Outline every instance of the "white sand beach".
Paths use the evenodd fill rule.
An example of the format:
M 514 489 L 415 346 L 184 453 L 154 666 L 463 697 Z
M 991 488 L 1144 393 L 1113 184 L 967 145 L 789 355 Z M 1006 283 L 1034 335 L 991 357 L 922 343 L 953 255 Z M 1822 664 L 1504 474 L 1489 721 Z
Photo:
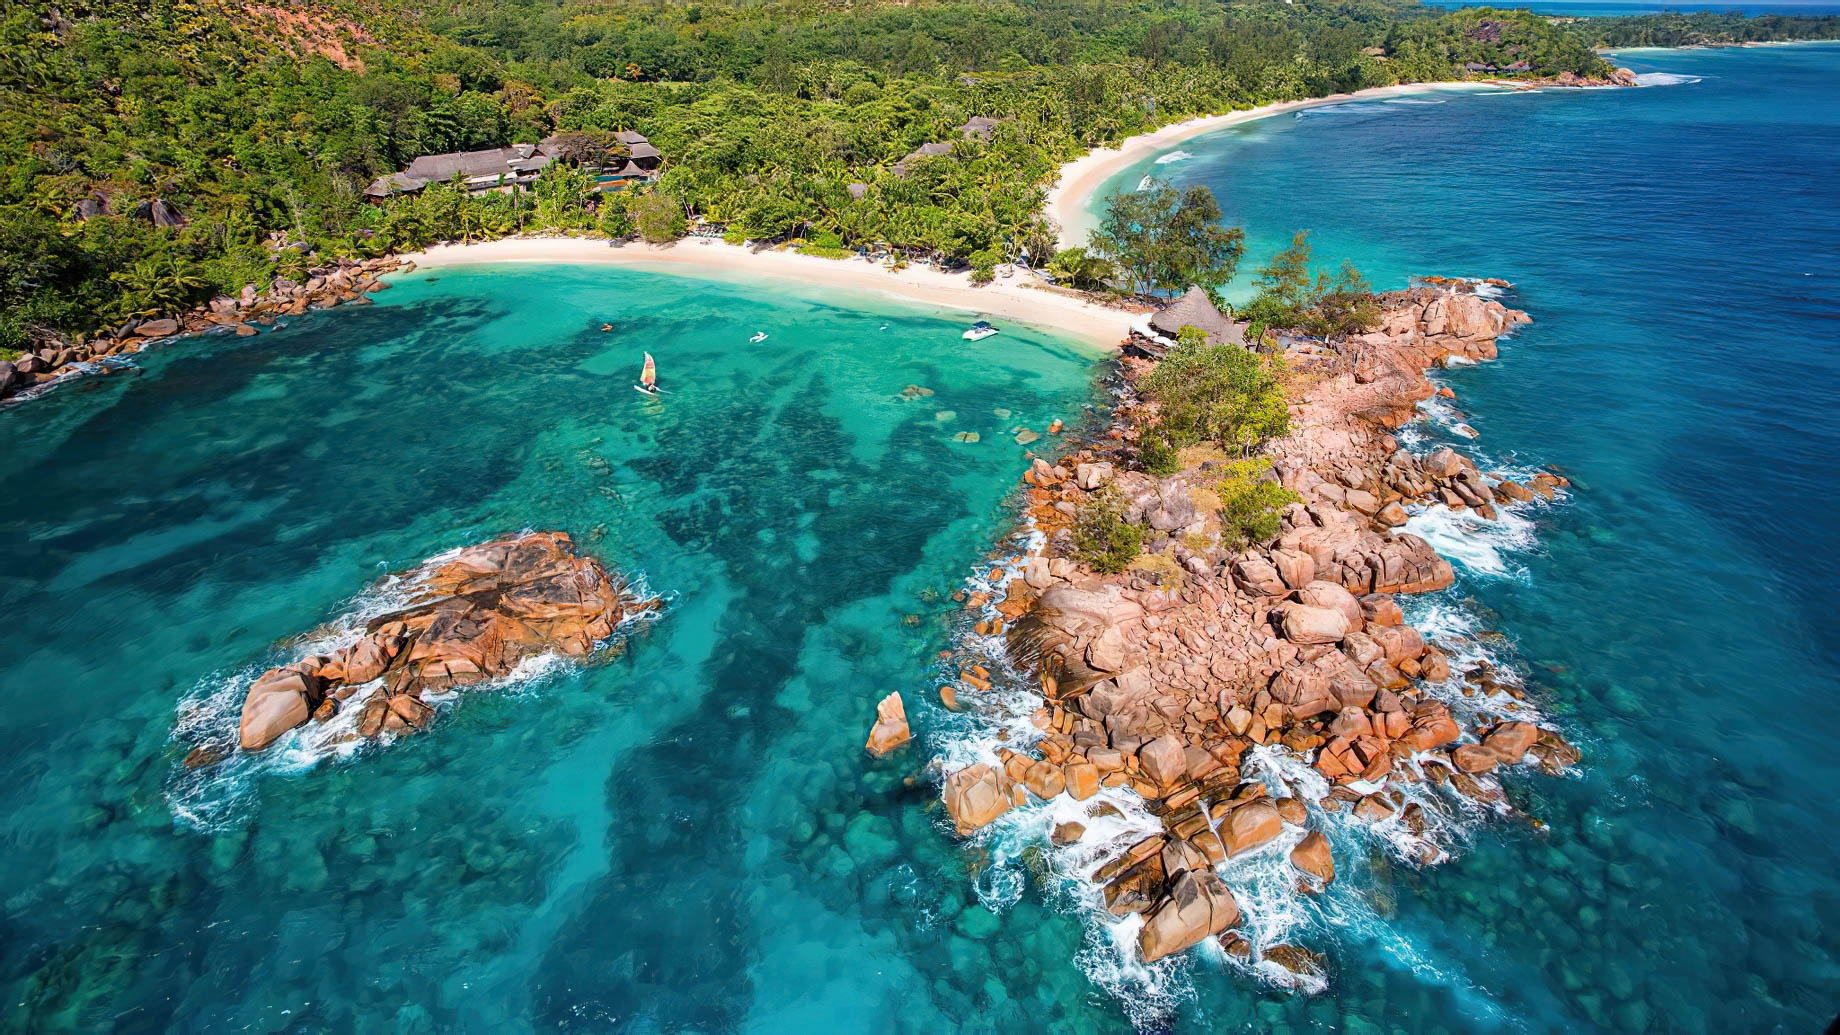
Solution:
M 1499 90 L 1522 85 L 1505 80 L 1397 85 L 1304 100 L 1275 103 L 1249 109 L 1172 124 L 1154 132 L 1128 138 L 1117 148 L 1097 149 L 1061 167 L 1059 179 L 1047 195 L 1045 212 L 1060 229 L 1059 243 L 1062 248 L 1083 246 L 1097 221 L 1090 205 L 1094 194 L 1117 173 L 1177 143 L 1207 133 L 1298 110 L 1349 101 L 1379 99 L 1444 90 Z
M 1105 349 L 1116 349 L 1143 313 L 1099 305 L 1033 280 L 1024 273 L 983 286 L 972 285 L 968 274 L 921 267 L 894 270 L 882 264 L 861 259 L 834 260 L 775 250 L 756 250 L 708 238 L 688 238 L 663 246 L 593 239 L 556 237 L 552 238 L 510 238 L 469 245 L 445 245 L 402 256 L 424 268 L 470 264 L 511 263 L 614 264 L 711 279 L 734 280 L 763 277 L 796 281 L 818 290 L 840 290 L 876 294 L 977 318 L 1008 319 L 1063 334 Z

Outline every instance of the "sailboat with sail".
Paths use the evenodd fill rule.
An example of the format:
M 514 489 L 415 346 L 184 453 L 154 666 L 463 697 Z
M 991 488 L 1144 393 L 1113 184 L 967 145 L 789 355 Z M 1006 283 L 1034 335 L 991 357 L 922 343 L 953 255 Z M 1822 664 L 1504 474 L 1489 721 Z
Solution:
M 644 356 L 644 362 L 640 382 L 633 386 L 635 390 L 648 395 L 658 396 L 663 392 L 656 384 L 656 362 L 650 353 L 646 352 Z

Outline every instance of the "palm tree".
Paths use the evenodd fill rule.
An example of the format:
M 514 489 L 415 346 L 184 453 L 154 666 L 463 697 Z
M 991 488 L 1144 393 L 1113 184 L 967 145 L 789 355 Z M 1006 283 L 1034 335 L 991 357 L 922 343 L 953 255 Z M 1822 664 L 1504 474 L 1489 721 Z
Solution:
M 204 278 L 184 267 L 170 253 L 141 259 L 128 269 L 111 274 L 110 280 L 122 286 L 124 300 L 133 316 L 150 316 L 182 309 L 209 285 Z

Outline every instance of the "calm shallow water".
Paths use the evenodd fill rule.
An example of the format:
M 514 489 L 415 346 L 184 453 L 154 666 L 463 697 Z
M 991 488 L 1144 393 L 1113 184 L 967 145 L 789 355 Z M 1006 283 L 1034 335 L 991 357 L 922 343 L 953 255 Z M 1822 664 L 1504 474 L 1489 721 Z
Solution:
M 1638 90 L 1432 97 L 1336 105 L 1184 143 L 1194 158 L 1161 166 L 1159 175 L 1213 187 L 1230 222 L 1245 225 L 1254 267 L 1302 228 L 1312 228 L 1318 261 L 1350 258 L 1383 289 L 1417 272 L 1507 277 L 1537 322 L 1505 344 L 1500 362 L 1447 375 L 1483 454 L 1503 463 L 1559 463 L 1579 484 L 1569 506 L 1536 514 L 1529 529 L 1484 528 L 1482 538 L 1438 537 L 1461 563 L 1452 601 L 1510 635 L 1542 703 L 1587 749 L 1582 779 L 1520 778 L 1510 790 L 1551 832 L 1491 829 L 1454 865 L 1396 876 L 1394 925 L 1418 951 L 1530 1029 L 1812 1031 L 1840 1010 L 1840 809 L 1833 796 L 1840 760 L 1822 732 L 1840 720 L 1840 641 L 1829 632 L 1825 562 L 1840 546 L 1832 508 L 1840 443 L 1840 180 L 1840 45 L 1708 52 L 1634 52 L 1621 61 L 1670 85 Z M 1393 1015 L 1386 1026 L 1420 1031 L 1431 1019 Z M 1151 170 L 1148 162 L 1115 181 L 1132 185 Z M 1348 970 L 1375 965 L 1344 951 Z M 1462 441 L 1433 429 L 1421 441 Z
M 1019 825 L 965 847 L 944 833 L 931 785 L 906 786 L 932 751 L 965 752 L 965 726 L 931 704 L 932 674 L 959 621 L 946 596 L 986 554 L 1023 460 L 1007 429 L 1076 417 L 1097 395 L 1093 357 L 1022 329 L 967 347 L 949 322 L 868 302 L 601 269 L 470 269 L 407 277 L 375 307 L 316 315 L 280 333 L 158 350 L 135 373 L 71 385 L 0 417 L 5 455 L 43 459 L 5 495 L 0 745 L 0 871 L 7 883 L 0 955 L 6 1027 L 225 1030 L 1011 1031 L 1224 1030 L 1812 1030 L 1840 996 L 1833 753 L 1821 735 L 1840 715 L 1819 580 L 1838 533 L 1825 512 L 1835 448 L 1835 57 L 1819 48 L 1631 57 L 1632 65 L 1704 77 L 1670 89 L 1490 97 L 1311 114 L 1185 145 L 1197 158 L 1165 167 L 1207 180 L 1263 256 L 1296 226 L 1315 227 L 1323 257 L 1352 256 L 1385 287 L 1416 271 L 1508 276 L 1537 320 L 1492 365 L 1448 375 L 1486 453 L 1502 463 L 1563 462 L 1580 485 L 1569 505 L 1462 537 L 1432 514 L 1420 519 L 1465 565 L 1455 592 L 1417 605 L 1423 621 L 1508 630 L 1540 702 L 1588 751 L 1580 778 L 1516 777 L 1510 791 L 1551 829 L 1480 825 L 1455 863 L 1419 872 L 1342 844 L 1335 890 L 1298 916 L 1299 941 L 1329 954 L 1334 983 L 1315 998 L 1263 989 L 1203 952 L 1139 975 L 1118 966 Z M 468 695 L 435 732 L 345 760 L 272 755 L 201 778 L 185 775 L 174 725 L 234 722 L 234 688 L 389 571 L 465 542 L 525 527 L 557 527 L 674 601 L 621 658 Z M 900 688 L 925 744 L 877 764 L 859 751 L 876 698 Z M 648 347 L 674 395 L 647 401 L 627 387 Z M 938 392 L 914 403 L 892 399 L 909 382 Z
M 856 299 L 801 301 L 780 286 L 742 287 L 616 270 L 507 267 L 411 275 L 369 307 L 316 315 L 255 339 L 221 338 L 153 351 L 135 373 L 78 383 L 0 417 L 5 455 L 52 458 L 4 500 L 4 723 L 0 725 L 0 873 L 5 873 L 6 1026 L 216 1030 L 797 1029 L 883 1018 L 918 1029 L 979 1010 L 1020 1019 L 955 972 L 925 914 L 954 919 L 970 893 L 955 846 L 934 831 L 933 791 L 901 784 L 926 758 L 917 747 L 878 765 L 860 751 L 877 697 L 899 688 L 924 729 L 934 653 L 946 646 L 955 608 L 945 597 L 989 547 L 1024 455 L 1007 429 L 1080 418 L 1097 369 L 1095 355 L 1018 327 L 975 347 L 957 339 L 964 322 Z M 436 733 L 318 763 L 284 747 L 200 777 L 185 774 L 174 726 L 235 723 L 237 687 L 383 574 L 454 546 L 525 527 L 568 529 L 585 548 L 673 598 L 666 618 L 637 632 L 625 657 L 585 669 L 565 665 L 500 692 L 470 693 Z M 663 402 L 631 391 L 643 348 L 659 356 Z M 911 403 L 896 397 L 911 382 L 937 394 Z M 981 444 L 952 443 L 956 430 L 980 430 Z

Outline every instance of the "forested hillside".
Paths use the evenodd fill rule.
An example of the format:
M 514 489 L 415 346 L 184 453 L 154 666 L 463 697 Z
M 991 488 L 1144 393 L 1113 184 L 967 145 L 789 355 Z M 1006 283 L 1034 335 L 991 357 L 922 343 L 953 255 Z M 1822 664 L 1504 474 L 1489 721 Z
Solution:
M 1607 47 L 1683 47 L 1758 42 L 1830 40 L 1840 39 L 1840 16 L 1760 15 L 1748 18 L 1737 12 L 1673 12 L 1635 17 L 1580 20 L 1574 27 L 1596 45 Z
M 867 3 L 844 8 L 813 3 L 470 2 L 432 12 L 402 1 L 237 5 L 214 0 L 150 0 L 135 3 L 9 4 L 0 31 L 0 349 L 170 310 L 335 257 L 375 255 L 443 240 L 541 228 L 629 233 L 638 214 L 649 235 L 669 235 L 695 214 L 757 239 L 801 232 L 819 247 L 880 244 L 981 262 L 1050 240 L 1040 216 L 1042 192 L 1058 163 L 1088 148 L 1188 116 L 1387 83 L 1462 78 L 1464 62 L 1530 63 L 1533 75 L 1598 74 L 1607 68 L 1574 30 L 1522 13 L 1429 11 L 1412 3 L 1373 0 L 1323 7 L 1268 2 L 1220 5 L 1179 0 Z M 424 154 L 534 141 L 557 131 L 639 129 L 665 153 L 665 171 L 646 197 L 595 194 L 590 180 L 557 164 L 531 194 L 471 196 L 440 186 L 378 206 L 362 201 L 363 184 Z M 952 152 L 893 166 L 921 143 L 951 142 Z M 957 131 L 972 115 L 999 119 L 986 141 Z

